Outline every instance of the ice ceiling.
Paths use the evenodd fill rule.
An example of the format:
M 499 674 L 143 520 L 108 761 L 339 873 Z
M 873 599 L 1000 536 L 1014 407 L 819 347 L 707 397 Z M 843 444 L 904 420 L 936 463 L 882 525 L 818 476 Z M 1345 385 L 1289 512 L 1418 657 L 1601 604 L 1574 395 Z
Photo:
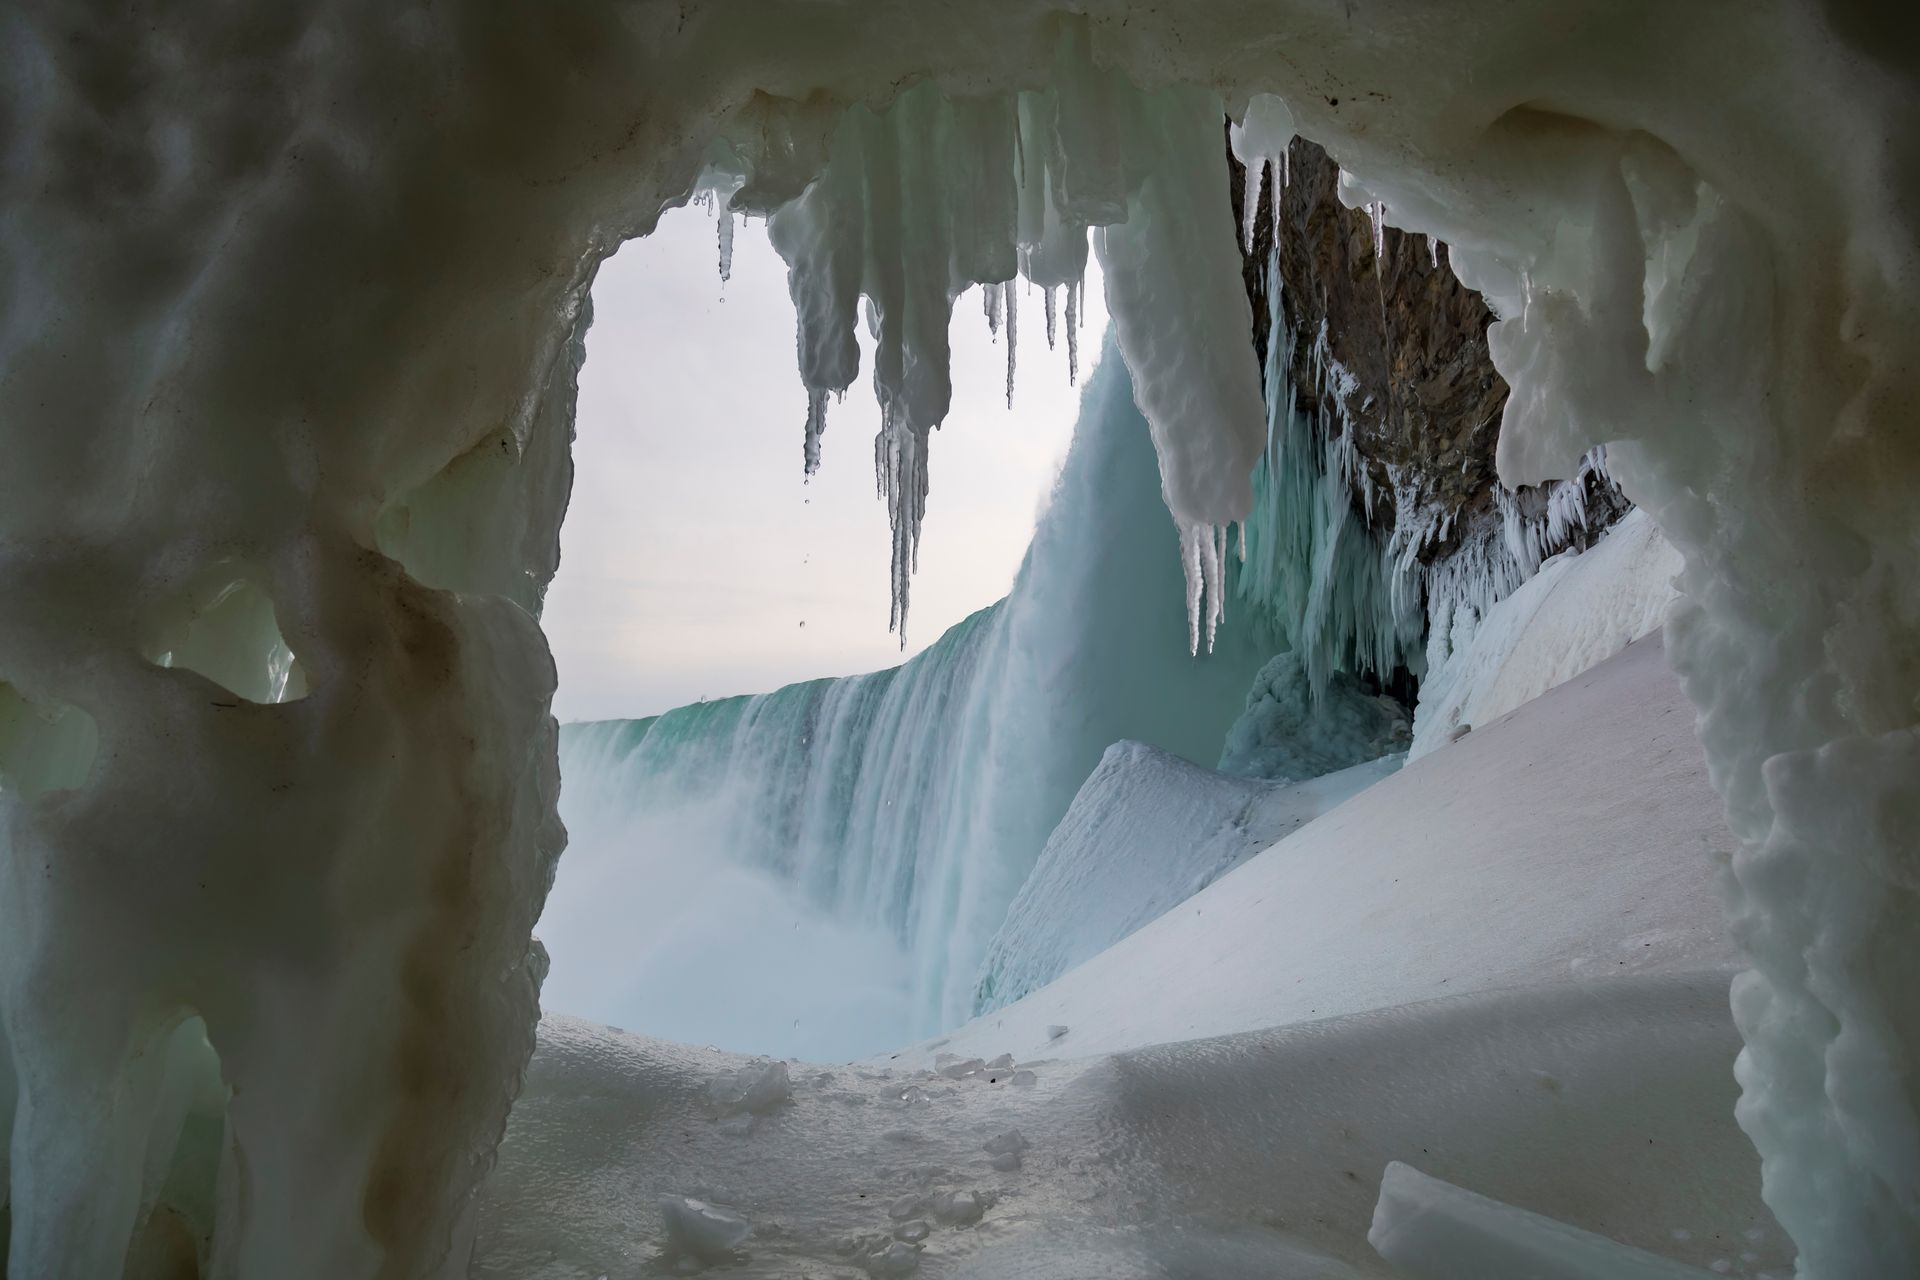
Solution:
M 1744 1128 L 1763 1154 L 1767 1199 L 1821 1280 L 1920 1272 L 1920 730 L 1920 506 L 1915 500 L 1920 211 L 1914 39 L 1893 7 L 1854 2 L 1321 0 L 1146 6 L 1091 0 L 1069 19 L 1038 3 L 467 3 L 12 7 L 0 12 L 0 537 L 0 768 L 6 772 L 0 990 L 13 1073 L 10 1275 L 97 1279 L 167 1240 L 129 1240 L 144 1186 L 195 1158 L 221 1198 L 214 1275 L 345 1278 L 447 1275 L 531 1044 L 543 959 L 529 937 L 559 849 L 551 664 L 535 618 L 568 492 L 572 391 L 596 263 L 718 174 L 737 207 L 770 212 L 795 270 L 802 378 L 815 404 L 853 380 L 842 341 L 864 291 L 880 325 L 878 482 L 893 499 L 900 606 L 946 377 L 932 323 L 965 280 L 1066 283 L 1048 227 L 1102 226 L 1110 302 L 1200 588 L 1215 576 L 1223 525 L 1243 514 L 1258 390 L 1226 355 L 1245 310 L 1231 241 L 1201 234 L 1192 167 L 1257 92 L 1275 94 L 1393 224 L 1445 238 L 1457 270 L 1495 305 L 1494 360 L 1513 387 L 1500 453 L 1510 483 L 1571 470 L 1592 443 L 1688 560 L 1669 640 L 1738 838 L 1730 912 L 1752 966 L 1734 987 Z M 979 176 L 1010 160 L 1006 120 L 1049 109 L 1048 186 L 1037 215 Z M 182 1136 L 218 1099 L 180 1085 L 205 1074 L 207 1043 L 227 1084 L 228 1148 L 196 1154 Z M 963 218 L 931 192 L 979 196 Z

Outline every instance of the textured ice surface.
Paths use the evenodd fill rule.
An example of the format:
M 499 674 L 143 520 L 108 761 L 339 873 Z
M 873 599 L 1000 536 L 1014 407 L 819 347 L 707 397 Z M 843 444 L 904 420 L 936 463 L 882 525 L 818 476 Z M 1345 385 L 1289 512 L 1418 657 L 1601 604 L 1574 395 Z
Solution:
M 1225 776 L 1139 743 L 1122 742 L 1109 749 L 1063 816 L 988 947 L 975 1000 L 976 1011 L 988 1012 L 1041 987 L 1191 896 L 1246 859 L 1400 767 L 1398 756 L 1360 764 L 1298 784 Z

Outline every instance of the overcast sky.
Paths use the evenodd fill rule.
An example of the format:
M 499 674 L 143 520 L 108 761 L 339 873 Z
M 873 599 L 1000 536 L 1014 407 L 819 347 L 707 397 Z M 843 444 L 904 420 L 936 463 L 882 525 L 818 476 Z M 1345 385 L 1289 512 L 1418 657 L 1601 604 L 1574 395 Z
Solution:
M 564 720 L 648 715 L 700 698 L 766 690 L 790 681 L 876 669 L 902 660 L 899 640 L 887 631 L 889 538 L 886 510 L 874 494 L 871 441 L 879 420 L 870 387 L 871 353 L 844 402 L 830 408 L 821 472 L 802 483 L 804 399 L 796 368 L 794 319 L 783 268 L 758 221 L 738 226 L 730 281 L 719 281 L 713 214 L 683 208 L 668 214 L 652 237 L 628 244 L 600 273 L 580 390 L 573 498 L 562 532 L 562 562 L 545 604 L 544 623 L 560 671 L 555 713 Z M 1023 296 L 1014 410 L 1004 400 L 1005 348 L 987 333 L 977 290 L 957 302 L 952 330 L 954 407 L 931 447 L 931 489 L 907 636 L 908 655 L 1007 590 L 1071 434 L 1078 392 L 1067 384 L 1065 342 L 1048 352 L 1040 295 Z M 1082 365 L 1090 365 L 1106 322 L 1099 281 L 1089 275 Z

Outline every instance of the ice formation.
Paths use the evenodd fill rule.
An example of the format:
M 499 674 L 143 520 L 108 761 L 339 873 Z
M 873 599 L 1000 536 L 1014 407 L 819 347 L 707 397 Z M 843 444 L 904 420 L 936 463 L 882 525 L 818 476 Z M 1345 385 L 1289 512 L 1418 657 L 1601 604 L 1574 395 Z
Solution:
M 846 391 L 859 369 L 855 311 L 862 305 L 877 342 L 873 382 L 883 421 L 874 445 L 876 483 L 893 523 L 892 626 L 903 629 L 928 491 L 929 434 L 945 419 L 951 398 L 947 331 L 955 298 L 978 284 L 990 327 L 1005 323 L 1008 335 L 1007 397 L 1013 403 L 1019 275 L 1043 291 L 1049 345 L 1056 334 L 1056 290 L 1065 292 L 1071 344 L 1092 227 L 1096 228 L 1109 309 L 1160 459 L 1163 493 L 1180 530 L 1193 648 L 1204 619 L 1209 643 L 1223 603 L 1217 531 L 1248 512 L 1245 476 L 1260 441 L 1259 376 L 1244 340 L 1250 320 L 1231 239 L 1224 156 L 1214 143 L 1223 109 L 1217 95 L 1187 88 L 1145 92 L 1093 59 L 1088 25 L 1060 19 L 1047 89 L 950 98 L 932 82 L 915 85 L 878 111 L 855 106 L 816 144 L 825 163 L 796 198 L 791 187 L 794 125 L 782 118 L 777 134 L 747 134 L 716 154 L 713 181 L 731 191 L 731 206 L 769 213 L 773 242 L 786 261 L 799 324 L 799 364 L 808 399 L 804 455 L 808 471 L 818 466 L 827 395 Z
M 1352 676 L 1339 671 L 1316 687 L 1297 653 L 1285 652 L 1270 660 L 1254 678 L 1244 710 L 1227 732 L 1219 764 L 1220 772 L 1239 777 L 1300 782 L 1407 749 L 1413 733 L 1405 709 L 1386 696 L 1368 693 Z
M 948 102 L 1050 92 L 1079 106 L 1055 121 L 1069 173 L 1086 164 L 1110 222 L 1166 198 L 1132 162 L 1181 172 L 1172 105 L 1117 158 L 1114 107 L 1274 93 L 1382 206 L 1382 221 L 1445 240 L 1453 267 L 1494 303 L 1493 357 L 1513 388 L 1499 448 L 1510 483 L 1571 474 L 1593 447 L 1686 561 L 1668 637 L 1735 833 L 1731 924 L 1749 967 L 1734 986 L 1743 1127 L 1763 1157 L 1764 1189 L 1810 1280 L 1873 1280 L 1920 1271 L 1915 787 L 1920 597 L 1911 413 L 1919 395 L 1914 46 L 1897 6 L 1580 0 L 1548 5 L 1090 4 L 1071 21 L 1026 0 L 947 8 L 907 0 L 809 8 L 767 3 L 7 9 L 1 16 L 0 409 L 6 839 L 0 1000 L 17 1092 L 11 1129 L 9 1275 L 93 1279 L 182 1246 L 204 1272 L 289 1279 L 458 1274 L 473 1201 L 531 1049 L 541 957 L 529 936 L 560 843 L 549 661 L 535 619 L 566 497 L 572 381 L 596 262 L 694 189 L 718 139 L 756 156 L 739 208 L 775 210 L 808 192 L 840 120 L 933 84 Z M 1244 423 L 1184 409 L 1245 401 L 1232 384 L 1141 389 L 1166 461 L 1167 495 L 1203 574 L 1243 493 Z M 306 696 L 259 702 L 207 672 L 154 662 L 171 622 L 239 581 L 261 593 Z M 162 1119 L 179 1110 L 159 1049 L 198 1015 L 227 1098 L 218 1179 Z M 1209 371 L 1215 301 L 1191 333 L 1116 314 L 1123 341 L 1191 341 L 1187 354 L 1128 350 L 1143 371 Z M 909 418 L 880 451 L 909 551 L 924 461 Z M 281 647 L 216 609 L 203 637 L 272 685 Z M 896 297 L 940 297 L 952 277 L 899 234 L 897 271 L 935 271 Z M 218 1202 L 211 1236 L 191 1234 L 179 1205 Z M 907 369 L 903 335 L 898 385 L 908 401 L 940 375 Z M 1155 258 L 1213 275 L 1198 243 Z M 887 149 L 904 171 L 928 146 Z

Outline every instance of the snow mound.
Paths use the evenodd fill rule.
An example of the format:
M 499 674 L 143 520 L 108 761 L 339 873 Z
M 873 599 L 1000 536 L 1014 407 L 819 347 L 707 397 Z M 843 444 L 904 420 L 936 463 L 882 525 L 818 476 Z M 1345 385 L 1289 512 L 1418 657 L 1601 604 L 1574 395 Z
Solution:
M 1643 511 L 1633 511 L 1587 552 L 1569 551 L 1547 561 L 1536 575 L 1486 613 L 1466 645 L 1430 674 L 1415 716 L 1411 757 L 1418 758 L 1453 739 L 1461 725 L 1477 729 L 1593 666 L 1660 627 L 1676 594 L 1672 581 L 1682 568 L 1681 557 Z
M 969 1055 L 1079 1056 L 1354 1013 L 1474 990 L 1736 966 L 1736 954 L 1725 934 L 1718 883 L 1732 844 L 1685 701 L 1656 639 L 1647 639 L 1453 746 L 1409 765 L 1296 832 L 1049 986 L 952 1031 L 941 1044 L 902 1051 L 900 1061 L 929 1060 L 933 1048 Z M 1055 1045 L 1046 1032 L 1054 1023 L 1072 1026 L 1073 1036 Z
M 1268 782 L 1216 773 L 1140 742 L 1122 741 L 1109 748 L 1054 831 L 987 950 L 975 999 L 977 1010 L 991 1010 L 1029 994 L 1168 911 L 1256 853 L 1399 768 L 1398 755 L 1367 762 L 1301 783 Z

